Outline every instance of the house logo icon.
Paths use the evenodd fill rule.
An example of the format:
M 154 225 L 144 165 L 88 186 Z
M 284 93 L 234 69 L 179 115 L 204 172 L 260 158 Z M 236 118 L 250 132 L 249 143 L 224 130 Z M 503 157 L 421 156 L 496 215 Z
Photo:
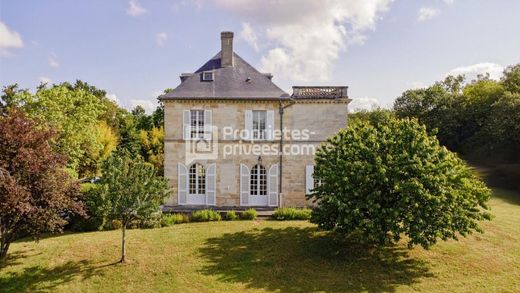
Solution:
M 185 141 L 185 153 L 186 165 L 189 165 L 196 161 L 214 160 L 218 159 L 218 128 L 213 126 L 206 131 L 202 137 L 195 138 L 191 139 Z

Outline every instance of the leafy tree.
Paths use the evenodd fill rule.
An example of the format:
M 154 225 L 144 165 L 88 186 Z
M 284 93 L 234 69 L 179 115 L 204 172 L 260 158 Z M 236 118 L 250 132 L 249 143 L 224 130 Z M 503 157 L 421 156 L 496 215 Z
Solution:
M 512 93 L 520 93 L 520 64 L 518 64 L 511 66 L 507 67 L 505 71 L 504 70 L 504 75 L 501 81 L 504 86 L 506 90 Z
M 80 163 L 79 168 L 80 174 L 88 176 L 97 176 L 101 175 L 101 163 L 109 157 L 116 148 L 118 143 L 118 138 L 113 129 L 105 122 L 101 120 L 93 131 L 95 140 L 93 144 L 89 145 L 86 151 L 84 159 Z
M 465 236 L 473 231 L 482 231 L 478 225 L 478 221 L 491 218 L 486 203 L 490 197 L 490 190 L 477 178 L 466 164 L 453 153 L 440 146 L 436 138 L 427 134 L 425 127 L 420 125 L 415 119 L 396 119 L 391 114 L 383 115 L 379 113 L 368 119 L 353 121 L 349 127 L 341 131 L 317 151 L 314 178 L 319 178 L 321 183 L 313 191 L 311 197 L 318 203 L 312 215 L 312 221 L 324 229 L 333 230 L 352 236 L 356 235 L 363 242 L 385 245 L 398 242 L 404 233 L 407 237 L 409 246 L 418 245 L 427 248 L 436 243 L 438 239 L 446 240 L 450 238 L 457 239 L 458 235 Z
M 457 111 L 458 107 L 456 106 L 457 100 L 460 95 L 460 88 L 461 78 L 448 77 L 447 79 L 430 87 L 422 89 L 415 89 L 404 92 L 401 96 L 397 98 L 394 104 L 394 110 L 399 118 L 414 117 L 418 119 L 420 123 L 425 124 L 429 132 L 437 135 L 442 144 L 447 146 L 452 149 L 457 149 L 460 139 L 458 133 L 459 119 L 460 115 Z
M 164 147 L 164 131 L 163 127 L 158 128 L 154 127 L 150 131 L 142 130 L 140 132 L 140 139 L 142 154 L 143 158 L 148 162 L 154 165 L 157 169 L 160 175 L 164 174 L 163 173 Z
M 159 207 L 163 199 L 168 194 L 168 185 L 166 179 L 156 175 L 156 170 L 149 164 L 145 162 L 140 158 L 132 159 L 128 152 L 111 156 L 103 165 L 103 176 L 100 182 L 100 197 L 104 199 L 104 206 L 108 213 L 110 219 L 121 221 L 122 239 L 122 254 L 120 262 L 125 262 L 126 254 L 126 229 L 133 220 L 142 220 L 151 217 L 151 215 L 159 211 Z
M 79 195 L 79 185 L 71 181 L 64 169 L 67 157 L 53 152 L 51 145 L 56 132 L 44 128 L 36 122 L 27 118 L 25 114 L 15 108 L 11 108 L 6 116 L 0 116 L 0 259 L 4 259 L 11 243 L 19 237 L 30 235 L 38 239 L 42 232 L 60 232 L 67 221 L 61 216 L 65 213 L 74 213 L 83 214 L 83 208 L 78 199 Z

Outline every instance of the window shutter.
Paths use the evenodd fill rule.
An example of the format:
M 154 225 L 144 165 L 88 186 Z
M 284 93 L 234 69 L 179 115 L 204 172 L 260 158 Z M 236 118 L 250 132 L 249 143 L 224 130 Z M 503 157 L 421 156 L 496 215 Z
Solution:
M 249 205 L 250 183 L 250 173 L 249 169 L 246 165 L 242 164 L 240 164 L 240 205 L 243 206 L 247 206 Z
M 189 140 L 191 135 L 191 114 L 190 110 L 183 110 L 183 139 L 185 140 Z
M 314 180 L 313 176 L 314 170 L 314 165 L 307 165 L 306 168 L 306 181 L 305 179 L 306 185 L 306 194 L 310 194 L 312 193 L 312 189 L 314 189 Z
M 245 139 L 248 140 L 252 139 L 253 123 L 253 117 L 252 110 L 246 110 L 245 113 L 245 125 L 246 135 Z
M 209 205 L 215 205 L 216 203 L 216 164 L 214 163 L 208 166 L 206 170 L 206 204 Z
M 188 181 L 188 170 L 186 166 L 181 163 L 178 163 L 178 203 L 179 205 L 183 205 L 187 204 Z
M 267 133 L 266 136 L 267 140 L 271 140 L 273 139 L 274 123 L 274 111 L 272 110 L 268 110 L 266 116 L 266 129 Z
M 275 164 L 270 167 L 268 174 L 268 205 L 271 206 L 278 206 L 278 191 L 279 171 L 278 164 Z
M 204 110 L 204 139 L 207 140 L 211 140 L 212 138 L 212 111 L 210 110 Z

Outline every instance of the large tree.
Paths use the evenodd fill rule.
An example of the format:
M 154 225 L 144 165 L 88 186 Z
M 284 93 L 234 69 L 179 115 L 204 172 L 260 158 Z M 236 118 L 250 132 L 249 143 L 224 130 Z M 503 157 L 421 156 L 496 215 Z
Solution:
M 333 230 L 349 235 L 357 235 L 361 241 L 384 245 L 398 242 L 406 234 L 409 246 L 420 245 L 426 248 L 436 243 L 439 238 L 445 240 L 450 238 L 457 239 L 458 235 L 464 236 L 473 231 L 481 231 L 478 225 L 479 221 L 490 218 L 486 203 L 490 197 L 490 190 L 475 176 L 470 168 L 456 155 L 440 145 L 436 138 L 427 134 L 425 127 L 420 125 L 415 119 L 397 119 L 389 114 L 379 113 L 368 118 L 353 120 L 347 129 L 342 130 L 317 151 L 314 177 L 321 181 L 310 196 L 317 201 L 317 207 L 313 210 L 312 221 L 322 228 Z
M 65 170 L 66 157 L 53 151 L 52 142 L 55 135 L 54 131 L 43 128 L 39 123 L 27 118 L 25 114 L 15 108 L 12 108 L 0 117 L 0 260 L 6 257 L 10 244 L 19 237 L 32 236 L 37 239 L 43 232 L 57 232 L 61 231 L 66 222 L 62 215 L 73 213 L 83 214 L 83 208 L 78 199 L 79 193 L 79 184 L 72 182 Z
M 159 207 L 168 193 L 168 185 L 166 179 L 161 176 L 157 176 L 157 172 L 151 164 L 144 162 L 140 157 L 132 158 L 128 153 L 124 152 L 123 153 L 114 155 L 104 162 L 103 169 L 103 176 L 99 183 L 98 195 L 104 202 L 103 204 L 108 212 L 109 219 L 121 221 L 122 239 L 122 252 L 120 262 L 126 262 L 126 230 L 130 223 L 135 220 L 143 220 L 160 211 Z

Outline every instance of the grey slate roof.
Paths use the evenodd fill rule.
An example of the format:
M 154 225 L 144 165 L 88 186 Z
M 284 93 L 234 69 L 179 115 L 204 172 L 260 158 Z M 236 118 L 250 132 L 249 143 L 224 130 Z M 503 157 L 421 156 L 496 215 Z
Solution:
M 272 82 L 266 75 L 259 72 L 234 52 L 234 65 L 231 67 L 221 67 L 220 60 L 221 53 L 220 52 L 207 62 L 192 75 L 183 76 L 184 81 L 171 92 L 163 95 L 159 97 L 160 100 L 199 99 L 278 99 L 284 94 L 286 99 L 290 96 Z M 202 72 L 205 71 L 214 71 L 214 81 L 202 81 Z

